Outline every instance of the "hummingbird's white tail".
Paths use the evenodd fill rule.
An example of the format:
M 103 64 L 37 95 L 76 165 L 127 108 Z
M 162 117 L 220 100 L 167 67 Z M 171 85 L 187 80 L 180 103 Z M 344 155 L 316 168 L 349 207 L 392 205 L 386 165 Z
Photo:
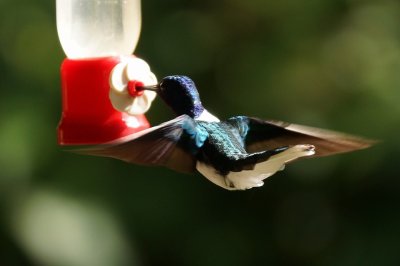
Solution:
M 243 190 L 255 187 L 259 187 L 263 185 L 263 180 L 271 176 L 280 170 L 284 169 L 285 164 L 302 157 L 310 156 L 315 154 L 315 150 L 313 145 L 303 144 L 305 145 L 295 145 L 282 152 L 272 156 L 267 160 L 259 163 L 255 165 L 254 169 L 250 170 L 243 170 L 239 172 L 231 172 L 224 176 L 218 173 L 214 168 L 199 161 L 198 161 L 196 166 L 197 170 L 213 183 L 228 190 Z

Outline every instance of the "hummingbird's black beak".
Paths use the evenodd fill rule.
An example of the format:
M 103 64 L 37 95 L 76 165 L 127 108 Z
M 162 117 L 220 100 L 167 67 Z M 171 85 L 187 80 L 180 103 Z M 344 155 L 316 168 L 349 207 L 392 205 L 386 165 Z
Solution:
M 160 84 L 155 84 L 157 85 L 143 86 L 138 86 L 135 88 L 139 91 L 148 90 L 153 91 L 157 93 L 160 91 Z

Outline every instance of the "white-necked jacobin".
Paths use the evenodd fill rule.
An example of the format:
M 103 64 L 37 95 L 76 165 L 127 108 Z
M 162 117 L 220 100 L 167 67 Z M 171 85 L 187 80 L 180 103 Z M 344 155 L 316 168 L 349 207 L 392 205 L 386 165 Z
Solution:
M 136 89 L 141 90 L 155 90 L 163 100 L 179 116 L 172 120 L 105 145 L 101 145 L 82 150 L 79 152 L 93 155 L 111 157 L 132 163 L 154 166 L 164 166 L 180 172 L 192 172 L 196 169 L 208 179 L 214 183 L 228 190 L 241 190 L 262 186 L 264 179 L 283 169 L 286 164 L 299 158 L 325 156 L 366 148 L 372 145 L 374 141 L 346 134 L 273 120 L 265 120 L 244 116 L 237 116 L 221 121 L 205 109 L 201 103 L 199 94 L 193 81 L 189 77 L 176 75 L 163 78 L 160 84 L 153 86 L 144 86 Z

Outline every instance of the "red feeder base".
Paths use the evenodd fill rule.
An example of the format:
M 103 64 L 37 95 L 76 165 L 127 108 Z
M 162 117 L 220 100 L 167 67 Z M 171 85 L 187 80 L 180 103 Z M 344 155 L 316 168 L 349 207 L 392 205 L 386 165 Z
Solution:
M 144 115 L 131 116 L 114 109 L 109 99 L 109 77 L 113 67 L 122 61 L 123 57 L 108 57 L 101 58 L 77 60 L 65 59 L 61 67 L 62 89 L 62 116 L 58 128 L 58 143 L 61 145 L 89 145 L 105 143 L 131 134 L 145 129 L 151 126 Z

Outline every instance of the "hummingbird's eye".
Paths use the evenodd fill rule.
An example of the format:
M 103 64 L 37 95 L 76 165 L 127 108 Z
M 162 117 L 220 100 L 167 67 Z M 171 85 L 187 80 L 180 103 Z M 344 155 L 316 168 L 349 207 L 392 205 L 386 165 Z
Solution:
M 162 92 L 164 89 L 164 81 L 163 81 L 159 83 L 159 88 Z

